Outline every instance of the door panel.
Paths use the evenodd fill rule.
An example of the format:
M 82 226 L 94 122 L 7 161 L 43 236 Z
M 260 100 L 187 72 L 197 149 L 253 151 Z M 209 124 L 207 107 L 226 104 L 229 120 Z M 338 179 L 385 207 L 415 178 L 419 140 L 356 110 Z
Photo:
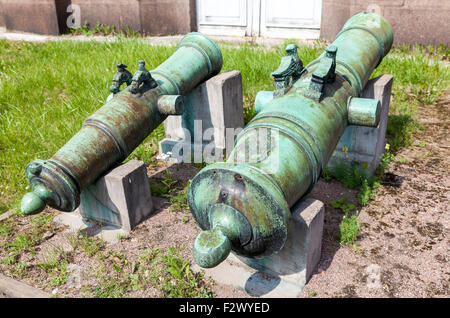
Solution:
M 317 1 L 313 0 L 300 1 L 290 0 L 263 0 L 262 18 L 263 18 L 267 27 L 296 27 L 296 28 L 309 26 L 320 27 L 320 25 L 314 20 L 317 7 Z M 320 23 L 320 18 L 318 22 Z
M 250 26 L 248 22 L 249 14 L 247 7 L 247 0 L 197 0 L 198 31 L 206 34 L 229 35 L 234 35 L 245 36 L 250 30 Z
M 247 9 L 247 0 L 229 0 L 225 1 L 215 0 L 200 0 L 199 3 L 199 23 L 202 25 L 224 25 L 243 26 L 247 26 L 247 17 L 246 13 Z
M 198 30 L 206 34 L 221 35 L 256 36 L 276 37 L 287 38 L 292 37 L 304 39 L 318 38 L 320 33 L 320 25 L 322 0 L 197 0 L 197 8 Z
M 318 38 L 320 34 L 321 11 L 322 5 L 322 0 L 261 0 L 261 13 L 260 36 L 277 37 L 285 38 L 292 37 L 304 39 Z

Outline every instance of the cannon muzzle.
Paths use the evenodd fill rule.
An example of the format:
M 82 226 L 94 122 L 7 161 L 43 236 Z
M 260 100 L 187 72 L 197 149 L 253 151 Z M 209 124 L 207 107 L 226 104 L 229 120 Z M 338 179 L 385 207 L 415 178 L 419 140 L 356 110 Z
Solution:
M 334 41 L 321 56 L 305 67 L 298 56 L 295 45 L 289 45 L 278 69 L 272 73 L 275 81 L 275 92 L 258 92 L 255 103 L 257 114 L 238 136 L 226 162 L 215 163 L 206 167 L 194 177 L 188 190 L 188 202 L 193 216 L 202 229 L 194 244 L 193 253 L 196 262 L 202 267 L 213 267 L 225 259 L 231 250 L 246 257 L 255 258 L 268 256 L 280 250 L 286 241 L 290 216 L 290 208 L 313 188 L 332 154 L 347 125 L 377 126 L 380 115 L 380 101 L 359 97 L 372 72 L 392 47 L 393 37 L 391 26 L 384 18 L 372 13 L 359 13 L 348 20 Z
M 32 214 L 40 212 L 48 205 L 62 211 L 72 212 L 78 207 L 81 192 L 103 174 L 121 162 L 159 125 L 165 120 L 168 115 L 181 114 L 184 95 L 202 82 L 219 73 L 222 66 L 222 55 L 217 45 L 211 39 L 200 33 L 194 32 L 188 34 L 183 38 L 174 54 L 154 70 L 150 72 L 146 70 L 144 61 L 139 61 L 139 68 L 132 78 L 125 65 L 118 63 L 118 73 L 114 78 L 111 92 L 116 95 L 84 122 L 81 130 L 75 135 L 49 160 L 35 160 L 26 167 L 26 175 L 33 191 L 23 197 L 21 204 L 22 214 Z M 126 81 L 130 86 L 119 92 L 119 86 Z

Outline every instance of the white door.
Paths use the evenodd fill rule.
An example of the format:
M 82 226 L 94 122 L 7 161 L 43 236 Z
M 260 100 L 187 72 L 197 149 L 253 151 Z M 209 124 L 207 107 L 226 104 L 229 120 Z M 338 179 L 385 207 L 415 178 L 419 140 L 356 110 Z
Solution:
M 198 31 L 206 34 L 217 35 L 227 35 L 244 36 L 251 33 L 251 23 L 249 23 L 249 18 L 252 19 L 248 9 L 248 3 L 252 0 L 197 0 L 197 9 Z
M 197 0 L 197 12 L 198 30 L 203 33 L 214 35 L 257 36 L 284 38 L 315 39 L 319 37 L 320 31 L 322 0 Z
M 322 7 L 322 0 L 261 0 L 260 31 L 260 36 L 271 37 L 309 39 L 319 38 L 320 32 L 321 15 Z

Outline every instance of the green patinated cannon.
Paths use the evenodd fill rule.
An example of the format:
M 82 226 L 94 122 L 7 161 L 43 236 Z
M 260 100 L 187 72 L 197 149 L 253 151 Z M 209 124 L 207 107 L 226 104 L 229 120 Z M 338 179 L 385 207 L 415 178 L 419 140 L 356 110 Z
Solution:
M 257 114 L 238 136 L 227 161 L 210 165 L 199 172 L 193 179 L 188 190 L 188 202 L 192 213 L 202 230 L 194 242 L 193 253 L 196 262 L 203 267 L 214 267 L 226 258 L 232 249 L 240 255 L 252 258 L 265 257 L 277 252 L 283 247 L 287 236 L 290 216 L 290 208 L 313 188 L 332 154 L 347 125 L 377 126 L 380 114 L 380 100 L 358 98 L 371 74 L 391 48 L 393 40 L 392 28 L 385 19 L 373 13 L 360 13 L 349 19 L 334 41 L 319 58 L 304 67 L 297 54 L 296 46 L 291 44 L 286 48 L 287 56 L 283 57 L 279 68 L 272 73 L 275 81 L 275 92 L 258 92 L 255 102 Z
M 202 82 L 219 73 L 222 66 L 222 56 L 218 47 L 211 39 L 200 33 L 193 32 L 186 35 L 173 55 L 153 71 L 146 71 L 144 61 L 139 61 L 139 68 L 133 77 L 126 69 L 126 65 L 117 63 L 118 71 L 110 88 L 112 94 L 105 105 L 84 121 L 81 130 L 75 135 L 49 160 L 35 160 L 26 166 L 26 175 L 33 190 L 23 197 L 21 204 L 22 214 L 31 214 L 40 212 L 48 205 L 62 211 L 74 211 L 79 205 L 81 192 L 104 173 L 124 160 L 168 115 L 181 114 L 183 106 L 183 96 Z M 120 86 L 126 82 L 128 87 L 120 91 Z

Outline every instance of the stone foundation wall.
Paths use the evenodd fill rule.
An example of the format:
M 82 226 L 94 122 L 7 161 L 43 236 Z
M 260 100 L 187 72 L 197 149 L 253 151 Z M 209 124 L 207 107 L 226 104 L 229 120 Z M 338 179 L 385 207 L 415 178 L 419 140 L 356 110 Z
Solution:
M 332 41 L 341 28 L 346 20 L 355 14 L 364 11 L 370 11 L 379 13 L 387 19 L 393 28 L 394 34 L 394 44 L 407 43 L 413 44 L 418 43 L 426 45 L 430 43 L 437 45 L 443 44 L 448 46 L 450 42 L 450 33 L 448 29 L 448 18 L 450 15 L 450 1 L 442 0 L 323 0 L 321 31 L 321 38 Z
M 56 35 L 64 32 L 67 18 L 69 14 L 66 11 L 67 7 L 70 3 L 70 0 L 0 0 L 0 27 L 5 27 L 9 30 L 29 32 L 40 34 L 47 34 Z
M 110 26 L 114 25 L 118 29 L 129 29 L 145 33 L 147 35 L 167 35 L 184 34 L 196 30 L 196 11 L 195 0 L 0 0 L 0 28 L 5 27 L 9 30 L 55 35 L 68 32 L 67 19 L 71 13 L 66 11 L 70 4 L 80 6 L 80 22 L 82 26 L 87 21 L 92 28 L 99 22 Z
M 4 19 L 3 9 L 3 5 L 1 1 L 0 2 L 0 30 L 4 29 L 6 27 Z
M 87 21 L 92 29 L 98 22 L 110 26 L 114 25 L 118 29 L 126 29 L 127 24 L 131 30 L 141 31 L 140 11 L 139 7 L 141 1 L 137 0 L 72 0 L 72 4 L 80 7 L 81 26 Z
M 140 0 L 140 14 L 142 31 L 149 35 L 168 35 L 183 34 L 197 30 L 196 19 L 196 7 L 195 0 Z

